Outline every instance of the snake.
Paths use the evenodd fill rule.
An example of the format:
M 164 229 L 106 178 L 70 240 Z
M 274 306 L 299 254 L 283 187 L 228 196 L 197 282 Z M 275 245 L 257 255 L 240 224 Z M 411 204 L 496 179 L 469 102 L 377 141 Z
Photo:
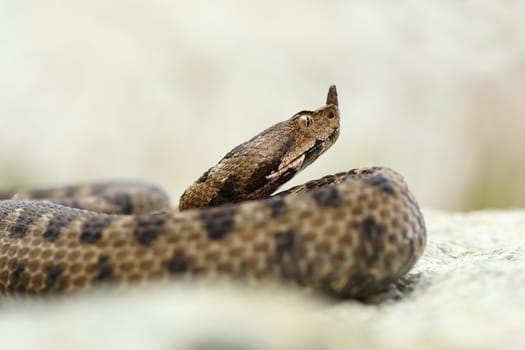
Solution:
M 249 284 L 271 282 L 293 286 L 340 298 L 362 298 L 382 291 L 407 273 L 423 253 L 426 243 L 426 229 L 423 213 L 401 174 L 387 167 L 365 167 L 325 176 L 274 194 L 278 188 L 319 157 L 339 138 L 340 114 L 336 87 L 331 85 L 324 105 L 316 110 L 304 110 L 270 127 L 228 152 L 217 164 L 206 171 L 183 192 L 178 207 L 171 208 L 168 195 L 157 186 L 139 182 L 107 182 L 35 189 L 11 189 L 0 191 L 0 294 L 5 296 L 18 295 L 28 296 L 66 294 L 90 290 L 98 286 L 127 286 L 161 281 L 228 280 Z

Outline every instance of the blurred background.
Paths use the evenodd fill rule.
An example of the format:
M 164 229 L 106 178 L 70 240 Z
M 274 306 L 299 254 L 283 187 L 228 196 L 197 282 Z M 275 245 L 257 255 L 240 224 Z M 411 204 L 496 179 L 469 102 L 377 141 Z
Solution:
M 324 103 L 328 85 L 337 84 L 342 117 L 341 136 L 331 150 L 293 180 L 293 184 L 356 167 L 384 164 L 403 173 L 422 206 L 451 210 L 525 206 L 525 20 L 525 3 L 521 1 L 382 1 L 376 0 L 278 1 L 250 2 L 238 0 L 221 1 L 27 0 L 0 0 L 0 187 L 45 185 L 109 179 L 141 179 L 163 185 L 171 194 L 175 204 L 185 187 L 236 145 L 265 128 L 301 110 L 318 108 Z

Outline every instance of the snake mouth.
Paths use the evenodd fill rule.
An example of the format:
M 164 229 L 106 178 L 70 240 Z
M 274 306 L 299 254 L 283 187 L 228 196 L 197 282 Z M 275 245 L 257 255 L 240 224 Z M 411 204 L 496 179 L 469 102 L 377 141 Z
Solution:
M 310 164 L 315 160 L 328 149 L 333 145 L 339 136 L 339 128 L 335 128 L 333 133 L 330 134 L 326 139 L 322 140 L 316 140 L 313 146 L 308 149 L 304 152 L 305 158 L 303 166 L 304 167 Z
M 302 166 L 304 167 L 310 164 L 329 148 L 330 148 L 333 143 L 337 140 L 339 133 L 339 128 L 336 128 L 333 133 L 332 133 L 324 140 L 317 139 L 313 146 L 306 150 L 303 154 L 305 158 Z
M 289 179 L 298 172 L 310 164 L 329 148 L 337 139 L 339 134 L 339 128 L 337 128 L 325 139 L 317 139 L 313 145 L 302 153 L 288 162 L 280 165 L 278 169 L 273 171 L 272 173 L 266 176 L 266 179 L 270 181 L 276 180 L 284 177 L 287 181 Z

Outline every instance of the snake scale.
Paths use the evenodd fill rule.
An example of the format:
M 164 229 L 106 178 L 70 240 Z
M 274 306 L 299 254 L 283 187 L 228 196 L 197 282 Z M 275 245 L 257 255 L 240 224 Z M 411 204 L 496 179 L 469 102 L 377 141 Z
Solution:
M 312 290 L 342 297 L 364 297 L 381 290 L 407 273 L 421 255 L 426 243 L 426 230 L 422 213 L 401 175 L 390 169 L 378 167 L 356 169 L 323 177 L 271 196 L 276 189 L 313 161 L 337 140 L 339 133 L 339 110 L 336 87 L 330 86 L 325 106 L 313 111 L 302 111 L 262 132 L 234 149 L 190 186 L 181 197 L 178 209 L 170 209 L 168 197 L 156 186 L 131 183 L 107 183 L 36 190 L 0 192 L 0 293 L 7 295 L 27 295 L 78 292 L 100 285 L 125 286 L 132 283 L 171 279 L 186 280 L 198 277 L 235 279 L 247 282 L 266 281 L 299 285 Z

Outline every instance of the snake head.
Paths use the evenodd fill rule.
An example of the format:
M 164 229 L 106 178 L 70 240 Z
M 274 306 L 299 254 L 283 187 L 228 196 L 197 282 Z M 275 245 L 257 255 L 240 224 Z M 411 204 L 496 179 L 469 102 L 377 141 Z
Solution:
M 291 131 L 290 135 L 293 141 L 288 143 L 282 151 L 282 160 L 277 169 L 267 176 L 267 180 L 272 180 L 283 183 L 289 179 L 298 172 L 310 164 L 329 148 L 337 139 L 339 135 L 339 125 L 340 119 L 336 87 L 333 84 L 328 91 L 326 105 L 314 111 L 302 111 L 296 114 L 288 121 Z
M 263 131 L 251 139 L 239 145 L 229 152 L 214 166 L 207 171 L 185 191 L 178 204 L 181 210 L 200 207 L 210 206 L 262 198 L 268 196 L 325 152 L 337 139 L 339 134 L 339 112 L 336 87 L 330 86 L 326 100 L 327 104 L 316 110 L 306 110 L 296 113 L 289 119 L 274 125 Z

